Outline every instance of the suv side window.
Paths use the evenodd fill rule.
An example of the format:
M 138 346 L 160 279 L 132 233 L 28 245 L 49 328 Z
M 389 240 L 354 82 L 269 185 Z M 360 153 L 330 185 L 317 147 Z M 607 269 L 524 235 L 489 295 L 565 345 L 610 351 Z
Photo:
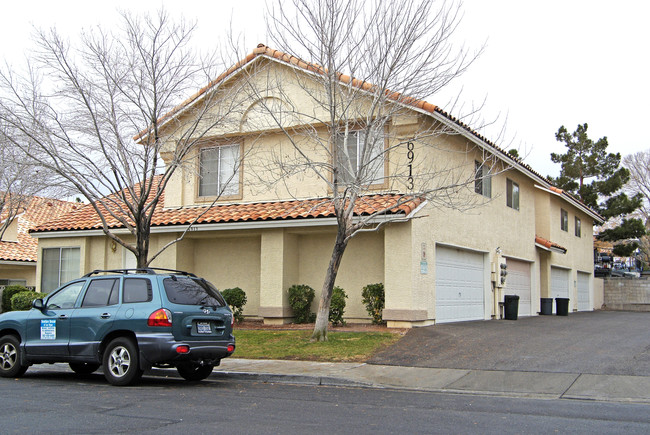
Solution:
M 47 301 L 47 309 L 52 309 L 73 308 L 78 297 L 86 281 L 81 281 L 72 283 L 63 288 L 51 296 Z
M 116 304 L 118 301 L 118 297 L 119 279 L 115 278 L 116 279 L 97 279 L 91 280 L 85 295 L 81 307 L 96 307 Z
M 148 302 L 152 300 L 152 288 L 150 280 L 141 278 L 125 278 L 123 288 L 123 303 L 133 303 Z

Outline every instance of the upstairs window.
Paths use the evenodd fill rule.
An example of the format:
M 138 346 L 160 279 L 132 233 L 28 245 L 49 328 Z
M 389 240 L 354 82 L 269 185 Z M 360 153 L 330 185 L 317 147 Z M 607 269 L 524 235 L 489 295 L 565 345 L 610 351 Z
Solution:
M 240 194 L 239 172 L 240 148 L 240 144 L 233 144 L 200 149 L 199 188 L 199 196 L 203 197 L 216 196 L 235 196 Z
M 475 161 L 475 192 L 489 198 L 491 197 L 491 183 L 490 168 L 483 162 Z
M 368 136 L 365 131 L 350 131 L 346 134 L 342 131 L 337 138 L 337 167 L 339 171 L 339 181 L 346 183 L 352 183 L 356 181 L 362 185 L 375 185 L 384 183 L 385 165 L 384 143 L 385 139 L 383 134 L 375 134 Z
M 575 236 L 577 237 L 581 237 L 581 220 L 577 217 L 575 217 Z
M 519 185 L 515 182 L 507 178 L 506 195 L 507 206 L 516 210 L 519 210 Z
M 566 210 L 562 209 L 561 210 L 561 230 L 564 231 L 568 232 L 568 213 Z

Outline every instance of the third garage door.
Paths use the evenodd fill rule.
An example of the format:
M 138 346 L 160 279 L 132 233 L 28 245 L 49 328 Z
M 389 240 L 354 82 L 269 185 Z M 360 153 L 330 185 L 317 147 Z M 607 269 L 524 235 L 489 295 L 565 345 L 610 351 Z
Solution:
M 454 248 L 438 246 L 436 250 L 436 322 L 439 323 L 472 320 L 484 320 L 484 253 Z
M 507 258 L 507 270 L 508 272 L 504 294 L 511 295 L 519 295 L 519 303 L 518 312 L 519 316 L 527 316 L 531 315 L 531 270 L 530 263 Z
M 551 297 L 555 299 L 556 298 L 569 298 L 569 270 L 555 267 L 551 267 Z M 555 302 L 553 305 L 553 312 L 557 311 Z

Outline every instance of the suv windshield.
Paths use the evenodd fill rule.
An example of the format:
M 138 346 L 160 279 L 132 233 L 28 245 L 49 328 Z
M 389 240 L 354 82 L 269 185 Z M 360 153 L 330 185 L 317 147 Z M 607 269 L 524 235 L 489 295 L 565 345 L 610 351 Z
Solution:
M 206 281 L 201 279 L 182 276 L 174 276 L 171 278 L 164 278 L 163 283 L 168 300 L 173 303 L 185 305 L 224 306 L 226 305 L 222 297 L 218 292 L 216 288 Z

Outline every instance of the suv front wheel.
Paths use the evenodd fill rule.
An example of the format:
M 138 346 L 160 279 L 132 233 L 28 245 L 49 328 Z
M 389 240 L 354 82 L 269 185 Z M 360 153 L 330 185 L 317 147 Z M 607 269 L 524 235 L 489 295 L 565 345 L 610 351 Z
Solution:
M 108 382 L 113 385 L 120 386 L 130 385 L 138 381 L 143 373 L 139 366 L 139 359 L 137 347 L 132 339 L 125 337 L 118 337 L 110 342 L 105 349 L 103 356 L 103 372 Z

